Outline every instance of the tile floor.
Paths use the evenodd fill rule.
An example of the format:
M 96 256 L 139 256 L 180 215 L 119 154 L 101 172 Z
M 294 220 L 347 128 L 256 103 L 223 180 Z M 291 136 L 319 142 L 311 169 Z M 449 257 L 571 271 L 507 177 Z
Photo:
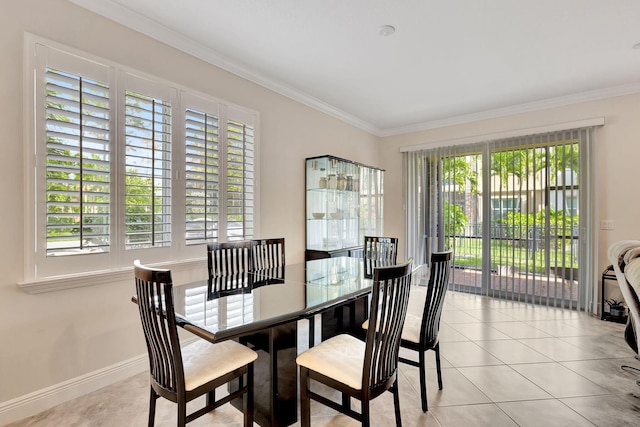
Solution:
M 429 352 L 428 388 L 429 412 L 425 414 L 420 409 L 418 369 L 405 365 L 400 365 L 400 387 L 403 424 L 407 426 L 438 426 L 445 427 L 490 426 L 494 427 L 509 426 L 640 426 L 640 387 L 635 384 L 636 377 L 620 370 L 620 364 L 640 366 L 623 339 L 623 325 L 603 321 L 580 313 L 454 292 L 448 292 L 441 327 L 444 390 L 438 391 L 433 352 Z M 145 426 L 147 417 L 148 376 L 144 373 L 15 423 L 9 426 Z M 193 422 L 189 426 L 242 426 L 242 415 L 228 404 L 221 408 Z M 312 401 L 312 426 L 355 426 L 360 424 Z M 372 403 L 373 426 L 388 426 L 394 424 L 392 395 L 388 392 Z M 157 402 L 156 426 L 175 426 L 175 407 L 162 399 Z M 301 322 L 300 345 L 306 344 L 306 322 Z

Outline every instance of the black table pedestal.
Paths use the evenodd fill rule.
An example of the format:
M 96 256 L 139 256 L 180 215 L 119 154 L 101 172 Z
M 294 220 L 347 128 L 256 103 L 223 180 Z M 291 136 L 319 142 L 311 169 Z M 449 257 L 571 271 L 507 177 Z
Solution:
M 362 325 L 368 317 L 369 303 L 368 295 L 345 304 L 326 311 L 322 313 L 322 329 L 321 336 L 323 341 L 334 336 L 342 333 L 346 333 L 357 337 L 364 338 L 366 334 L 364 329 L 362 329 Z
M 264 331 L 250 335 L 241 337 L 240 342 L 247 345 L 258 353 L 258 358 L 254 363 L 254 422 L 262 426 L 287 426 L 293 424 L 297 421 L 297 366 L 295 361 L 297 354 L 297 322 L 293 321 L 279 326 L 272 327 Z M 242 410 L 242 402 L 239 398 L 231 402 L 236 407 Z M 231 385 L 232 389 L 237 390 L 237 382 Z

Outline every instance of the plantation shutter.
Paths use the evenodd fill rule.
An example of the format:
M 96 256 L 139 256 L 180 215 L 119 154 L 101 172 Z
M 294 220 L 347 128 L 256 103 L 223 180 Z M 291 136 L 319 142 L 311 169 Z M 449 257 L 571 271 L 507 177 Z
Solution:
M 255 161 L 254 130 L 253 116 L 229 108 L 225 126 L 226 148 L 226 204 L 225 208 L 226 216 L 226 225 L 227 241 L 252 239 L 254 232 L 254 217 Z
M 170 261 L 171 265 L 203 258 L 202 246 L 205 242 L 250 239 L 255 234 L 256 186 L 256 146 L 258 142 L 259 113 L 237 106 L 229 106 L 207 94 L 193 92 L 180 86 L 36 36 L 25 34 L 25 62 L 31 76 L 25 85 L 27 105 L 25 135 L 25 198 L 25 289 L 36 292 L 85 285 L 78 274 L 119 275 L 137 258 L 148 264 Z
M 46 100 L 46 256 L 110 251 L 110 215 L 111 181 L 110 175 L 111 145 L 110 121 L 111 105 L 108 84 L 50 67 L 45 68 Z
M 220 144 L 219 117 L 217 113 L 213 114 L 187 107 L 185 122 L 185 179 L 186 183 L 185 206 L 186 245 L 216 240 L 218 235 L 220 184 Z
M 171 169 L 172 141 L 171 136 L 172 122 L 170 101 L 154 96 L 148 92 L 126 89 L 125 94 L 125 215 L 125 247 L 129 249 L 151 247 L 167 247 L 171 245 Z

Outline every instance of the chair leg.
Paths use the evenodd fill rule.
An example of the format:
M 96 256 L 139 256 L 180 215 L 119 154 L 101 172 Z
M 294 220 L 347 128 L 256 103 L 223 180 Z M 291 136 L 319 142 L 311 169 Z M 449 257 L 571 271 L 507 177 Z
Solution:
M 361 401 L 361 407 L 362 427 L 370 427 L 370 401 L 366 399 Z
M 398 382 L 396 379 L 396 381 L 391 389 L 394 399 L 394 403 L 396 422 L 396 427 L 402 427 L 400 404 L 399 395 Z
M 216 400 L 215 395 L 215 389 L 207 393 L 206 398 L 206 406 L 209 406 L 215 403 Z
M 184 401 L 184 399 L 179 398 L 177 404 L 177 418 L 178 416 L 177 422 L 177 426 L 180 427 L 186 427 L 186 419 L 187 415 L 186 410 L 186 401 Z
M 249 363 L 247 371 L 247 379 L 246 383 L 247 391 L 245 395 L 243 404 L 244 414 L 244 427 L 253 427 L 254 403 L 254 383 L 253 379 L 254 373 L 254 363 Z
M 350 402 L 351 404 L 351 401 L 350 396 L 346 393 L 342 393 L 342 407 L 346 409 L 347 411 L 351 409 Z
M 155 419 L 156 399 L 157 401 L 158 396 L 155 392 L 153 388 L 153 387 L 150 386 L 150 403 L 149 412 L 148 427 L 154 427 Z
M 421 404 L 423 412 L 427 412 L 428 410 L 427 394 L 426 385 L 426 368 L 425 351 L 419 351 L 419 368 L 420 384 Z
M 300 366 L 300 417 L 301 427 L 310 427 L 310 399 L 308 393 L 309 382 L 308 373 L 308 369 Z
M 437 374 L 439 390 L 443 389 L 442 377 L 441 368 L 440 354 L 439 347 L 439 343 L 434 347 L 436 358 L 436 362 Z

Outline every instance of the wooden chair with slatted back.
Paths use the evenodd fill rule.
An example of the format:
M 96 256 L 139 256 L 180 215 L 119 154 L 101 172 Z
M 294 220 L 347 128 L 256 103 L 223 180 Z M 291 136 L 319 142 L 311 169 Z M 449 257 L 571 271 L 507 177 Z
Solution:
M 375 268 L 371 301 L 371 325 L 377 325 L 368 328 L 365 342 L 348 334 L 337 335 L 304 352 L 296 359 L 300 372 L 301 427 L 310 426 L 310 399 L 315 400 L 360 421 L 363 426 L 370 426 L 369 402 L 387 390 L 393 392 L 396 421 L 397 426 L 401 426 L 398 386 L 398 354 L 401 334 L 407 310 L 412 276 L 411 271 L 412 260 L 397 266 Z M 311 381 L 322 383 L 342 393 L 342 402 L 337 402 L 311 390 Z M 351 408 L 351 397 L 361 401 L 361 411 L 357 412 Z
M 398 238 L 392 237 L 386 237 L 364 236 L 363 256 L 365 269 L 365 277 L 370 278 L 372 277 L 374 268 L 384 266 L 395 265 L 397 261 L 398 245 Z
M 154 427 L 156 401 L 160 396 L 178 404 L 178 426 L 182 427 L 187 423 L 234 399 L 243 397 L 244 425 L 248 427 L 253 425 L 253 364 L 258 356 L 254 351 L 234 341 L 225 341 L 214 344 L 203 340 L 199 340 L 182 348 L 179 342 L 173 298 L 171 271 L 148 268 L 135 261 L 134 266 L 136 293 L 134 300 L 138 306 L 149 357 L 150 375 L 150 405 L 148 425 Z M 215 389 L 235 379 L 239 379 L 240 386 L 238 390 L 216 401 L 215 396 Z M 188 415 L 186 403 L 206 394 L 206 406 Z
M 249 275 L 253 267 L 251 241 L 241 241 L 237 242 L 213 243 L 207 244 L 208 275 L 209 285 L 209 292 L 230 294 L 235 291 L 240 292 L 249 289 L 251 282 Z
M 425 413 L 428 409 L 426 385 L 426 372 L 425 351 L 430 350 L 435 351 L 438 382 L 439 389 L 443 389 L 439 345 L 439 326 L 450 274 L 452 251 L 432 253 L 431 257 L 429 282 L 427 286 L 413 286 L 411 292 L 411 300 L 401 338 L 401 347 L 418 352 L 418 361 L 400 357 L 401 362 L 419 367 L 421 398 L 422 409 Z M 415 305 L 416 301 L 423 302 Z
M 285 253 L 285 238 L 272 238 L 270 239 L 257 239 L 251 241 L 252 250 L 253 280 L 253 286 L 258 287 L 267 284 L 282 283 L 284 279 Z

